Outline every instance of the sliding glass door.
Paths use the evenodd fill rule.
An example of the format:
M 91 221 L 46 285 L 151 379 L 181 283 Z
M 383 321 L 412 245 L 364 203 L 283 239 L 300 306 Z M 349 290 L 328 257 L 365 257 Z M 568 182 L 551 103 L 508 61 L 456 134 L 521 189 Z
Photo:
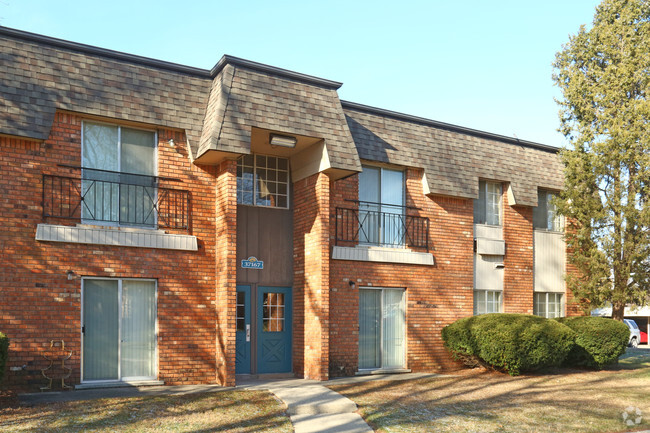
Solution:
M 82 324 L 83 346 L 83 381 L 151 380 L 156 378 L 156 333 L 155 329 L 156 319 L 156 308 L 155 281 L 142 280 L 83 279 L 83 319 Z
M 359 369 L 389 369 L 404 368 L 405 364 L 405 302 L 404 289 L 359 289 Z

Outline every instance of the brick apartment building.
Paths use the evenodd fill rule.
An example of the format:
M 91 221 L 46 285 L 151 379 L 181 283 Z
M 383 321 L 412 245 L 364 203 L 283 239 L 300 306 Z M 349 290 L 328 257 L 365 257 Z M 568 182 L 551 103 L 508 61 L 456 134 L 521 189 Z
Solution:
M 338 98 L 339 83 L 224 55 L 212 70 L 198 69 L 0 27 L 0 223 L 0 330 L 11 338 L 7 383 L 28 388 L 42 383 L 43 353 L 52 340 L 63 340 L 72 354 L 70 383 L 91 386 L 110 382 L 235 384 L 237 374 L 289 373 L 312 379 L 379 371 L 436 371 L 452 364 L 441 343 L 440 328 L 462 317 L 489 312 L 514 312 L 555 316 L 574 312 L 562 278 L 566 264 L 561 222 L 547 199 L 562 188 L 562 170 L 556 148 L 343 101 Z

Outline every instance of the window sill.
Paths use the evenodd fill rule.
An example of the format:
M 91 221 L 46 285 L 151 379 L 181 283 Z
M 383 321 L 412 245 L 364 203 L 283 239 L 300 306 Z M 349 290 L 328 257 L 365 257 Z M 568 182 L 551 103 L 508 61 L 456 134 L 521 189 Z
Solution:
M 160 230 L 128 228 L 120 229 L 107 227 L 83 225 L 69 226 L 46 224 L 38 224 L 35 239 L 39 241 L 74 243 L 131 247 L 165 249 L 192 251 L 198 251 L 197 239 L 194 235 L 170 234 Z
M 434 266 L 434 256 L 430 253 L 413 252 L 407 249 L 395 248 L 373 247 L 363 246 L 351 247 L 333 246 L 332 259 L 337 260 L 343 260 L 392 263 L 423 265 Z

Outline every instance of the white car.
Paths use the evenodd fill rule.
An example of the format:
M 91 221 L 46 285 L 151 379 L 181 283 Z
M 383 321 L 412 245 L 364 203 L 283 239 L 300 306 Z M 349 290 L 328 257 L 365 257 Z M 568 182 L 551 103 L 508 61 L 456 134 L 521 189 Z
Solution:
M 628 346 L 635 348 L 639 346 L 640 340 L 640 330 L 637 325 L 635 321 L 630 319 L 624 319 L 624 323 L 627 325 L 630 330 L 630 337 L 629 341 Z

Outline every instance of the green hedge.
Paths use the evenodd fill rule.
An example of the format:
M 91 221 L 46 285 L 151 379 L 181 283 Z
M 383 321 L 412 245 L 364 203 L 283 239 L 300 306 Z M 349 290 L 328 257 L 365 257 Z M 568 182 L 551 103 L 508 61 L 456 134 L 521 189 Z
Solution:
M 507 372 L 511 375 L 517 375 L 523 371 L 531 371 L 546 367 L 560 366 L 574 345 L 575 333 L 569 328 L 557 322 L 540 317 L 521 314 L 486 314 L 462 319 L 442 329 L 442 336 L 445 346 L 455 359 L 463 361 L 466 365 L 485 364 Z
M 0 382 L 1 384 L 4 377 L 5 368 L 8 357 L 9 342 L 9 338 L 4 335 L 4 334 L 0 332 Z
M 569 354 L 565 361 L 566 366 L 583 366 L 601 369 L 605 366 L 616 362 L 625 351 L 629 340 L 629 328 L 624 323 L 607 318 L 583 316 L 555 319 L 560 323 L 569 327 L 576 332 L 576 344 Z

